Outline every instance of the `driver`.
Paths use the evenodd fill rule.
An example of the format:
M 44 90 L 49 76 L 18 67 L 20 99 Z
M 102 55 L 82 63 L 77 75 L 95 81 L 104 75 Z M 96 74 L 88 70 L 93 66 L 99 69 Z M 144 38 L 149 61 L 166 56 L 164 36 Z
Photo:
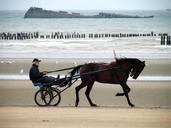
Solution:
M 51 76 L 46 76 L 47 72 L 46 71 L 42 72 L 39 71 L 39 62 L 40 62 L 42 61 L 36 58 L 34 58 L 32 62 L 32 67 L 30 69 L 29 74 L 30 80 L 34 83 L 49 83 L 57 81 L 56 80 L 56 78 Z

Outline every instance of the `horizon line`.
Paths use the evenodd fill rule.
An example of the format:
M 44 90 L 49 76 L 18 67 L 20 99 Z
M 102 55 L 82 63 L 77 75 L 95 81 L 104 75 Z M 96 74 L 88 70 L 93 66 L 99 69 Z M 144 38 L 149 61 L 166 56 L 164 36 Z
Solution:
M 168 8 L 164 9 L 51 9 L 39 7 L 36 8 L 41 8 L 45 10 L 57 11 L 60 10 L 66 10 L 70 11 L 71 10 L 86 11 L 93 11 L 94 10 L 95 11 L 100 10 L 109 11 L 113 10 L 118 11 L 167 11 Z M 36 7 L 37 6 L 32 6 L 27 9 L 0 9 L 0 11 L 26 11 L 30 8 L 32 7 Z

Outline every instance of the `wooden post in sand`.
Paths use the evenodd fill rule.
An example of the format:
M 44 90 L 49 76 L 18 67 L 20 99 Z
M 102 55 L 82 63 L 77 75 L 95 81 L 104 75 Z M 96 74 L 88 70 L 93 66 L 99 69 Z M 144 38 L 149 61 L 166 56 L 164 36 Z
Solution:
M 167 36 L 167 45 L 171 45 L 171 37 L 169 36 Z
M 152 30 L 151 35 L 152 36 L 154 36 L 154 32 Z
M 161 45 L 165 45 L 165 36 L 161 36 Z

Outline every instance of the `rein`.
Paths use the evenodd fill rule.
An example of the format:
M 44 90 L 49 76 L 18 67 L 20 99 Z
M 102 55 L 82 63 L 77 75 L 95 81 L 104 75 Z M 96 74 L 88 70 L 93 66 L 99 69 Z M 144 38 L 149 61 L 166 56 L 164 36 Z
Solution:
M 108 71 L 115 69 L 118 69 L 120 67 L 111 67 L 113 68 L 109 68 L 101 70 L 94 71 L 81 74 L 79 74 L 72 77 L 76 78 L 82 76 L 86 76 L 98 73 Z M 66 68 L 57 70 L 49 71 L 46 73 L 50 73 L 63 71 L 73 69 L 76 67 L 78 66 L 76 66 L 74 67 Z M 81 66 L 83 66 L 82 64 Z
M 92 74 L 100 72 L 102 72 L 115 69 L 119 69 L 121 67 L 111 67 L 113 68 L 102 69 L 104 70 L 99 70 L 91 72 L 85 73 L 88 74 Z M 61 71 L 70 70 L 76 68 L 78 66 L 73 66 L 75 67 L 66 68 L 57 70 L 47 71 L 46 73 L 60 72 Z M 82 66 L 84 65 L 79 65 Z
M 115 69 L 118 69 L 120 67 L 112 67 L 114 68 L 109 68 L 101 70 L 98 70 L 94 71 L 81 74 L 75 75 L 72 77 L 75 79 L 80 77 L 81 76 L 87 76 L 98 73 L 108 71 Z
M 49 73 L 50 73 L 63 71 L 73 69 L 77 67 L 77 66 L 73 67 L 67 68 L 57 70 L 49 71 L 46 72 Z M 82 64 L 81 66 L 83 66 Z

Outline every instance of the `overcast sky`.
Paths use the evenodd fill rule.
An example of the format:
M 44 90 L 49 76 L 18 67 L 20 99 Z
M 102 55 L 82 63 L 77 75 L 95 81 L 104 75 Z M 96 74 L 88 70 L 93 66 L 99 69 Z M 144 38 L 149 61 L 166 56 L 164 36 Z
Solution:
M 169 8 L 171 7 L 171 0 L 0 0 L 0 10 L 26 10 L 30 7 L 32 6 L 41 7 L 46 9 L 59 10 L 63 9 L 64 10 L 89 10 L 93 9 L 98 10 L 98 9 L 103 10 L 111 10 L 115 9 L 120 10 L 134 10 L 138 9 L 145 10 L 159 10 Z

